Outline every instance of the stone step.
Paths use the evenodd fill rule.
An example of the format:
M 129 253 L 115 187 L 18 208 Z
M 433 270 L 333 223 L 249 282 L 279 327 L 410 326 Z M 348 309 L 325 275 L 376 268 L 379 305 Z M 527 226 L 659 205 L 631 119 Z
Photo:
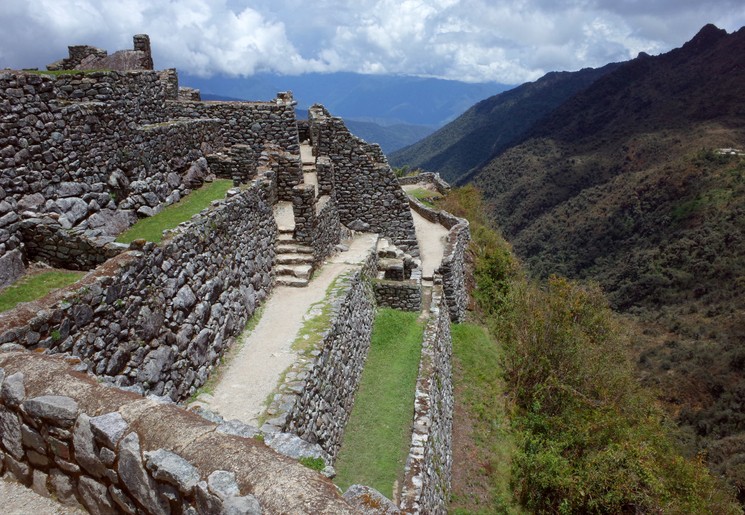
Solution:
M 312 265 L 304 264 L 298 265 L 279 265 L 274 268 L 276 272 L 278 277 L 285 277 L 290 276 L 302 279 L 310 279 L 313 271 Z
M 293 232 L 287 232 L 283 233 L 279 232 L 277 237 L 277 241 L 283 242 L 288 243 L 286 242 L 294 243 L 295 241 L 293 234 Z
M 279 235 L 288 234 L 293 235 L 294 233 L 294 227 L 292 227 L 278 226 L 278 231 Z
M 277 244 L 276 249 L 277 254 L 313 254 L 313 250 L 310 246 L 295 243 L 283 242 Z
M 276 264 L 313 264 L 313 256 L 309 254 L 290 253 L 288 254 L 276 254 Z
M 307 287 L 310 282 L 306 279 L 302 279 L 290 276 L 278 276 L 276 279 L 276 285 L 280 286 L 301 287 Z

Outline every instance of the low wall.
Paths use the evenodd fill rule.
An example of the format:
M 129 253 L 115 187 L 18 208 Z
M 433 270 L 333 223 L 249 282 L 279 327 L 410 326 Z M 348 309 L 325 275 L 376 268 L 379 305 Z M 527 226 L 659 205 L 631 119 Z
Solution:
M 292 433 L 311 443 L 318 443 L 334 460 L 338 452 L 346 424 L 351 413 L 355 395 L 368 352 L 375 313 L 375 304 L 369 281 L 374 274 L 376 257 L 372 248 L 370 256 L 363 268 L 339 279 L 330 299 L 332 317 L 328 330 L 317 347 L 306 352 L 287 376 L 278 396 L 268 411 L 274 418 L 268 421 L 267 429 L 273 428 Z
M 8 471 L 21 482 L 39 492 L 52 494 L 62 502 L 83 504 L 92 514 L 129 513 L 164 514 L 225 513 L 257 514 L 298 513 L 355 513 L 328 479 L 269 448 L 258 440 L 230 434 L 230 428 L 210 422 L 171 404 L 162 404 L 119 389 L 104 386 L 92 378 L 75 371 L 68 359 L 27 352 L 0 353 L 0 473 Z
M 36 303 L 23 305 L 0 315 L 0 344 L 11 342 L 30 348 L 44 348 L 55 353 L 70 353 L 83 359 L 100 378 L 124 386 L 138 385 L 145 391 L 179 400 L 186 398 L 205 382 L 212 368 L 268 293 L 273 281 L 272 270 L 277 229 L 263 182 L 214 204 L 211 208 L 178 227 L 158 246 L 148 243 L 140 250 L 126 252 L 110 260 L 84 278 L 83 282 L 58 292 Z
M 434 272 L 441 277 L 451 321 L 456 323 L 461 322 L 465 319 L 465 315 L 468 304 L 468 294 L 466 282 L 466 251 L 470 238 L 469 224 L 467 220 L 457 217 L 445 211 L 430 208 L 415 199 L 410 198 L 409 201 L 412 209 L 431 222 L 440 224 L 449 229 L 446 243 L 440 267 Z
M 407 459 L 400 503 L 401 510 L 406 513 L 445 514 L 450 492 L 452 468 L 452 424 L 454 401 L 452 382 L 452 345 L 449 316 L 445 299 L 438 287 L 434 288 L 429 321 L 425 329 L 418 377 L 416 386 L 415 409 L 410 453 Z
M 332 254 L 337 244 L 339 244 L 344 233 L 348 233 L 342 225 L 340 221 L 338 211 L 335 203 L 332 197 L 325 196 L 318 198 L 316 205 L 316 210 L 314 236 L 312 243 L 314 258 L 317 264 Z
M 451 189 L 450 185 L 440 177 L 439 173 L 428 172 L 424 172 L 419 174 L 410 176 L 401 177 L 397 178 L 400 185 L 412 185 L 421 183 L 430 184 L 434 187 L 439 194 L 446 195 Z
M 400 281 L 380 279 L 374 281 L 373 285 L 376 301 L 379 307 L 380 306 L 407 311 L 418 311 L 421 309 L 422 297 L 421 278 Z
M 25 247 L 26 257 L 33 261 L 42 261 L 51 266 L 76 270 L 90 270 L 128 249 L 128 245 L 111 242 L 113 238 L 103 239 L 92 239 L 85 236 L 82 231 L 77 231 L 66 229 L 50 217 L 25 219 L 19 224 Z

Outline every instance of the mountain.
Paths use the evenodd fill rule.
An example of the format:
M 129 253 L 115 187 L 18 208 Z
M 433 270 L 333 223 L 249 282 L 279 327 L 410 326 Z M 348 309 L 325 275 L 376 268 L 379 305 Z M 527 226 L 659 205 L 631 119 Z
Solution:
M 713 468 L 742 489 L 745 485 L 745 400 L 745 228 L 745 154 L 719 149 L 745 147 L 745 28 L 731 34 L 707 24 L 688 44 L 654 58 L 645 54 L 619 66 L 561 104 L 474 174 L 473 181 L 490 201 L 491 214 L 535 276 L 555 274 L 598 282 L 607 291 L 614 307 L 636 318 L 641 327 L 636 350 L 641 377 L 659 388 L 661 397 L 678 418 L 690 450 L 705 452 Z
M 507 89 L 512 86 L 495 83 L 471 83 L 431 78 L 391 75 L 367 75 L 351 73 L 313 73 L 296 76 L 286 76 L 263 73 L 244 78 L 220 76 L 205 78 L 184 74 L 180 75 L 180 85 L 198 88 L 205 94 L 249 100 L 267 100 L 275 98 L 277 92 L 291 90 L 294 95 L 300 109 L 306 109 L 315 103 L 324 104 L 334 116 L 386 125 L 402 124 L 439 127 L 452 120 L 476 102 Z
M 462 182 L 467 176 L 469 171 L 487 162 L 493 157 L 510 146 L 541 118 L 577 93 L 585 89 L 599 78 L 616 69 L 620 64 L 609 64 L 599 69 L 588 68 L 575 72 L 551 72 L 534 82 L 527 83 L 479 102 L 456 119 L 421 141 L 391 154 L 388 160 L 395 166 L 407 166 L 438 172 L 449 182 Z

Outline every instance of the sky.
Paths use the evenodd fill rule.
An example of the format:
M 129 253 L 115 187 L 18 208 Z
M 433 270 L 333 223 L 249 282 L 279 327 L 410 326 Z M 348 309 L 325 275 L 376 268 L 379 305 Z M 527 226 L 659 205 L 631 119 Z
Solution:
M 41 67 L 67 55 L 66 45 L 88 44 L 109 50 L 132 48 L 132 34 L 145 33 L 150 35 L 156 69 L 174 67 L 196 76 L 250 76 L 259 72 L 295 75 L 311 72 L 347 72 L 413 75 L 474 82 L 513 84 L 534 80 L 550 71 L 575 70 L 633 58 L 642 51 L 655 55 L 683 45 L 707 22 L 732 32 L 745 25 L 745 2 L 739 0 L 255 0 L 0 0 L 0 68 Z

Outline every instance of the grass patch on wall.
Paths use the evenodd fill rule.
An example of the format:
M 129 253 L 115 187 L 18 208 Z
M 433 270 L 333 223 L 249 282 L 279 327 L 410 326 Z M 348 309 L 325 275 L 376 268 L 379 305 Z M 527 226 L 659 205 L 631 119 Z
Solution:
M 344 440 L 335 466 L 337 473 L 335 481 L 343 490 L 356 483 L 372 486 L 391 499 L 395 480 L 401 479 L 410 444 L 416 381 L 421 351 L 423 326 L 417 319 L 419 314 L 384 308 L 378 311 L 373 328 L 371 347 L 362 376 L 354 407 L 344 435 Z
M 452 325 L 451 330 L 453 344 L 455 393 L 453 487 L 449 509 L 452 514 L 497 513 L 508 514 L 524 513 L 512 496 L 510 477 L 512 459 L 516 446 L 511 428 L 502 375 L 499 348 L 484 326 L 468 323 Z
M 434 200 L 441 197 L 440 194 L 431 190 L 423 188 L 416 188 L 405 191 L 407 194 L 423 203 L 424 204 L 429 207 L 433 207 Z
M 67 286 L 74 283 L 84 276 L 86 272 L 70 271 L 50 270 L 28 275 L 22 278 L 16 283 L 8 287 L 0 293 L 0 313 L 14 308 L 19 303 L 33 301 L 43 297 L 53 290 Z
M 171 229 L 188 220 L 193 216 L 209 206 L 212 201 L 224 198 L 226 193 L 233 185 L 232 181 L 227 179 L 218 179 L 194 191 L 176 203 L 166 207 L 159 213 L 151 217 L 141 219 L 118 237 L 116 241 L 123 243 L 130 243 L 135 240 L 140 239 L 158 243 L 162 240 L 164 230 Z

